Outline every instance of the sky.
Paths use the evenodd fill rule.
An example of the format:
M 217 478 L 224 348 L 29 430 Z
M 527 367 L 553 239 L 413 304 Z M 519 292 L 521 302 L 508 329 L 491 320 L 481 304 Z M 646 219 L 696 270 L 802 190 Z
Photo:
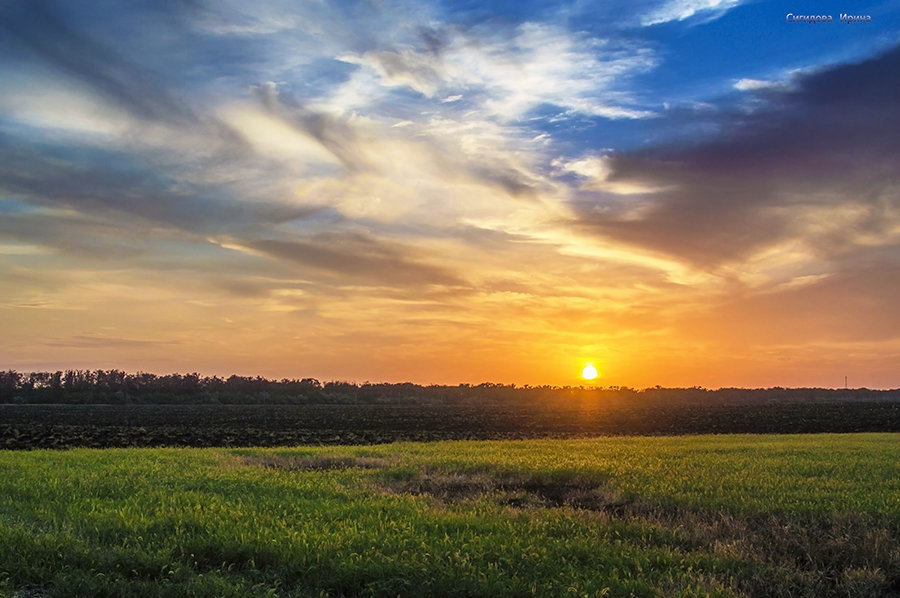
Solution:
M 5 0 L 0 12 L 0 370 L 104 369 L 384 382 L 578 385 L 584 364 L 595 364 L 601 386 L 807 387 L 900 388 L 900 1 L 614 0 L 602 1 L 212 0 Z

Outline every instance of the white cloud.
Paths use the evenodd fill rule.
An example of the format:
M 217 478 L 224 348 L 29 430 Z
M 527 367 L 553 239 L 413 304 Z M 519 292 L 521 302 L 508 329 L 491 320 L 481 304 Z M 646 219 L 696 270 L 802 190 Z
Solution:
M 566 172 L 570 172 L 585 178 L 604 182 L 611 172 L 607 157 L 603 156 L 588 156 L 580 159 L 569 161 L 565 161 L 561 159 L 554 161 L 554 166 L 560 170 Z
M 674 21 L 682 21 L 702 12 L 712 12 L 714 16 L 719 16 L 738 5 L 741 0 L 669 0 L 642 19 L 642 24 L 646 26 L 659 24 Z
M 614 46 L 608 41 L 583 38 L 554 26 L 527 22 L 512 31 L 498 32 L 450 30 L 446 32 L 447 42 L 438 54 L 408 46 L 396 49 L 342 54 L 340 60 L 363 67 L 330 100 L 347 102 L 347 108 L 360 109 L 364 101 L 382 96 L 392 88 L 408 88 L 426 97 L 445 96 L 443 103 L 451 103 L 464 96 L 481 100 L 479 112 L 503 120 L 516 120 L 541 105 L 553 105 L 567 112 L 612 118 L 644 118 L 653 116 L 652 112 L 634 107 L 630 97 L 622 89 L 625 77 L 649 70 L 656 63 L 650 49 L 629 45 Z
M 771 81 L 747 78 L 743 78 L 734 83 L 734 88 L 741 91 L 751 91 L 779 86 L 780 84 Z

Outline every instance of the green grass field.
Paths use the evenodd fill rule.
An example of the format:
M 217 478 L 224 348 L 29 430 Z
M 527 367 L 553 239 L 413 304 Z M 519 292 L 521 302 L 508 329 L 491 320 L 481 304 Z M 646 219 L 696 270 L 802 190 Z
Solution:
M 900 436 L 887 434 L 795 436 L 717 436 L 397 444 L 357 447 L 258 449 L 130 449 L 0 452 L 0 596 L 714 596 L 900 596 Z

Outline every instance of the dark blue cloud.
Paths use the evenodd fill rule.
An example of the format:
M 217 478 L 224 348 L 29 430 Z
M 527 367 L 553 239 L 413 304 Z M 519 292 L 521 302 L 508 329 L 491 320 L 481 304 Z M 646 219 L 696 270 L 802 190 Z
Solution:
M 896 225 L 900 206 L 900 139 L 895 132 L 900 129 L 900 46 L 874 58 L 797 77 L 791 87 L 759 91 L 760 104 L 754 111 L 726 110 L 715 114 L 716 135 L 611 155 L 609 163 L 612 170 L 608 180 L 665 189 L 658 192 L 624 200 L 646 202 L 649 206 L 639 218 L 628 217 L 587 195 L 574 203 L 580 215 L 579 225 L 595 233 L 710 267 L 743 259 L 755 252 L 797 234 L 803 227 L 795 220 L 820 208 L 829 209 L 846 204 L 856 206 L 866 214 L 857 214 L 848 226 L 807 242 L 824 258 L 835 259 L 858 247 L 855 239 L 862 234 L 880 237 Z

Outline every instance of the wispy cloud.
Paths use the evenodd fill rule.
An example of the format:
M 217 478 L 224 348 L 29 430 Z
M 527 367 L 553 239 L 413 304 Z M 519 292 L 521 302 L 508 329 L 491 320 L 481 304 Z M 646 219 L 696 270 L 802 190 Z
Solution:
M 364 73 L 350 80 L 347 85 L 366 86 L 366 93 L 357 93 L 355 97 L 371 98 L 380 94 L 375 86 L 408 88 L 430 98 L 438 95 L 476 102 L 487 116 L 506 120 L 523 118 L 531 111 L 544 105 L 553 106 L 559 110 L 609 118 L 643 118 L 654 116 L 653 112 L 633 105 L 622 86 L 626 77 L 648 71 L 655 63 L 650 49 L 604 40 L 589 39 L 545 24 L 525 23 L 511 30 L 465 29 L 451 27 L 431 32 L 416 46 L 407 46 L 398 50 L 378 49 L 359 54 L 345 54 L 341 59 L 369 70 L 378 76 L 374 80 Z
M 642 18 L 642 24 L 646 26 L 676 21 L 683 21 L 699 14 L 704 16 L 708 19 L 718 17 L 739 4 L 741 0 L 667 0 L 662 4 Z

